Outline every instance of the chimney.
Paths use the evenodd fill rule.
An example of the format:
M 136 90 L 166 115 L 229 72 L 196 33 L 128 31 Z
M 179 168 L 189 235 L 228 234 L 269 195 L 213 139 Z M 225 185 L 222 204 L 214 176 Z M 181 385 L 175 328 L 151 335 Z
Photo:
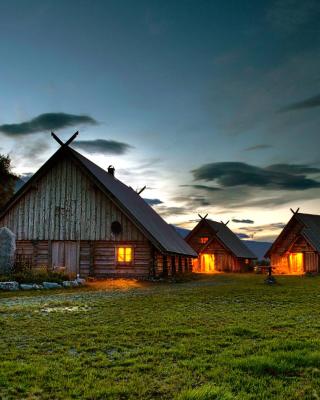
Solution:
M 115 172 L 115 167 L 114 169 L 113 165 L 109 165 L 108 170 L 107 170 L 110 175 L 114 176 Z

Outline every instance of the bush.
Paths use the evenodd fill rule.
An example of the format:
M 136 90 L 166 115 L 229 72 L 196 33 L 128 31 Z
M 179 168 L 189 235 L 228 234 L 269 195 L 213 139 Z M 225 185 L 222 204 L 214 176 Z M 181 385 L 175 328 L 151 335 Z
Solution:
M 48 282 L 53 282 L 62 283 L 62 282 L 70 279 L 69 275 L 68 275 L 61 271 L 55 271 L 49 270 L 46 266 L 41 268 L 33 269 L 26 268 L 24 269 L 20 268 L 16 271 L 14 270 L 11 274 L 5 275 L 0 276 L 0 281 L 16 281 L 19 283 L 33 283 L 40 284 L 45 281 Z

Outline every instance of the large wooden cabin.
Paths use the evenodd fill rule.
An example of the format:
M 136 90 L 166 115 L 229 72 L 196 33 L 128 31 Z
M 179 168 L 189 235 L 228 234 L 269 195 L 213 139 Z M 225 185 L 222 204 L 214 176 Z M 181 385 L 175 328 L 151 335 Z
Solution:
M 198 254 L 198 258 L 193 260 L 193 271 L 210 273 L 219 272 L 238 272 L 247 271 L 256 257 L 237 236 L 225 224 L 203 218 L 188 235 L 185 240 Z
M 307 272 L 311 272 L 316 273 L 320 271 L 320 215 L 307 214 L 303 213 L 294 213 L 294 214 L 266 254 L 266 257 L 270 258 L 272 270 L 275 274 L 303 274 Z
M 192 269 L 192 259 L 196 254 L 171 226 L 166 223 L 133 189 L 127 186 L 115 177 L 112 169 L 107 172 L 62 142 L 60 148 L 33 176 L 14 196 L 0 215 L 0 227 L 7 226 L 16 236 L 16 260 L 27 262 L 37 269 L 44 266 L 53 269 L 63 269 L 71 275 L 103 277 L 108 276 L 125 276 L 140 277 L 165 276 L 188 271 Z

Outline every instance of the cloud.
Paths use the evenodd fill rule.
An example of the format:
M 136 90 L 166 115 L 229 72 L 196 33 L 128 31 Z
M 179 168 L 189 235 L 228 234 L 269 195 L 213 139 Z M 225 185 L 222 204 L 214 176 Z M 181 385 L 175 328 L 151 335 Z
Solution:
M 24 173 L 20 175 L 20 178 L 25 182 L 27 182 L 34 174 L 34 172 L 27 172 L 29 173 Z
M 163 203 L 160 199 L 154 198 L 156 199 L 144 198 L 143 198 L 146 202 L 148 204 L 151 206 L 163 204 Z
M 290 104 L 284 107 L 280 108 L 278 112 L 282 113 L 291 111 L 307 109 L 318 107 L 320 107 L 320 95 L 316 95 L 316 96 L 311 97 L 301 101 Z
M 257 145 L 251 146 L 244 149 L 245 151 L 249 151 L 262 150 L 273 148 L 274 146 L 266 144 L 259 144 Z
M 76 126 L 80 124 L 87 124 L 94 125 L 98 123 L 91 117 L 86 115 L 76 115 L 64 113 L 44 113 L 30 120 L 21 123 L 11 124 L 6 124 L 0 125 L 0 132 L 10 137 L 26 135 L 33 134 L 38 132 L 49 131 L 65 128 L 71 126 Z
M 129 144 L 112 140 L 97 139 L 95 140 L 80 140 L 73 142 L 72 146 L 83 150 L 89 153 L 102 154 L 112 154 L 121 155 L 126 153 L 134 147 Z
M 266 224 L 253 227 L 244 227 L 238 228 L 241 230 L 247 233 L 248 234 L 254 234 L 259 232 L 270 231 L 277 231 L 282 230 L 285 226 L 286 224 L 281 222 L 277 222 L 277 223 Z
M 193 185 L 180 185 L 180 187 L 190 187 L 196 189 L 204 190 L 205 191 L 212 192 L 221 190 L 222 189 L 218 187 L 214 187 L 205 185 L 195 184 L 191 184 Z
M 241 162 L 216 162 L 202 165 L 202 166 L 191 171 L 195 180 L 212 181 L 224 188 L 241 186 L 242 185 L 267 189 L 302 190 L 320 187 L 320 182 L 307 177 L 307 174 L 319 173 L 320 169 L 307 166 L 308 165 L 276 164 L 265 167 L 260 167 L 251 165 Z
M 249 239 L 252 238 L 248 235 L 244 233 L 237 233 L 236 235 L 241 239 Z
M 253 224 L 254 222 L 253 220 L 247 219 L 240 219 L 234 218 L 233 217 L 232 222 L 237 223 Z

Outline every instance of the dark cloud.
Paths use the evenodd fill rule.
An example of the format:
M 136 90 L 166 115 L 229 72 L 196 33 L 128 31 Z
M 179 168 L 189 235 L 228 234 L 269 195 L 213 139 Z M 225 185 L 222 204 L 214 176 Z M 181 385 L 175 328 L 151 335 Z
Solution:
M 262 150 L 273 148 L 273 146 L 272 145 L 264 144 L 260 144 L 252 146 L 251 146 L 244 149 L 245 151 L 249 151 Z
M 237 236 L 241 239 L 247 239 L 252 238 L 250 236 L 244 233 L 237 233 Z
M 196 189 L 204 190 L 210 192 L 217 191 L 221 190 L 221 188 L 215 187 L 204 185 L 196 184 L 192 184 L 194 185 L 180 185 L 180 187 L 190 187 Z
M 317 95 L 301 101 L 290 104 L 280 109 L 279 110 L 280 113 L 298 110 L 320 107 L 320 95 Z
M 232 222 L 237 223 L 253 224 L 254 222 L 253 220 L 247 219 L 240 219 L 234 218 L 233 217 Z
M 149 204 L 151 206 L 163 204 L 163 203 L 160 199 L 156 199 L 144 198 L 144 199 L 148 205 Z
M 224 188 L 242 186 L 255 187 L 267 189 L 302 190 L 320 187 L 320 182 L 307 177 L 306 174 L 320 172 L 320 169 L 309 167 L 305 165 L 277 164 L 271 165 L 267 167 L 260 167 L 251 165 L 241 162 L 217 162 L 213 163 L 205 164 L 198 168 L 191 171 L 195 180 L 212 181 Z
M 30 120 L 21 123 L 11 124 L 6 124 L 0 125 L 0 132 L 6 135 L 11 137 L 31 134 L 39 132 L 56 130 L 72 126 L 76 126 L 80 124 L 89 124 L 94 125 L 98 123 L 91 117 L 86 115 L 77 115 L 62 113 L 44 113 Z
M 97 139 L 95 140 L 83 140 L 75 141 L 72 145 L 73 147 L 78 148 L 90 153 L 101 154 L 112 154 L 121 155 L 126 153 L 134 147 L 129 144 L 112 140 Z

